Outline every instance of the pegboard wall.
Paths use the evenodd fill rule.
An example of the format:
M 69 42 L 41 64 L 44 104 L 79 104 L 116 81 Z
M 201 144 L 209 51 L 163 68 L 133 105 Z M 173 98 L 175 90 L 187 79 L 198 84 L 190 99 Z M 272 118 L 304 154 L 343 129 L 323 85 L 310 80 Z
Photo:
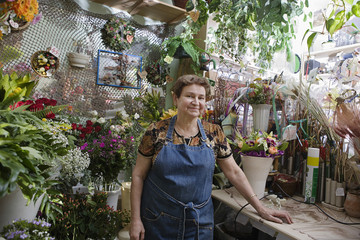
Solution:
M 71 105 L 79 115 L 85 115 L 90 110 L 96 110 L 102 115 L 109 109 L 113 108 L 112 103 L 118 101 L 126 94 L 133 97 L 141 95 L 149 85 L 145 78 L 139 89 L 132 89 L 97 85 L 97 68 L 98 50 L 113 51 L 103 44 L 100 31 L 108 20 L 114 17 L 119 17 L 125 19 L 136 29 L 134 41 L 129 49 L 123 51 L 123 53 L 142 57 L 142 68 L 160 58 L 160 45 L 165 38 L 174 35 L 176 25 L 141 25 L 134 21 L 129 14 L 122 12 L 115 14 L 97 14 L 84 10 L 72 0 L 38 0 L 39 6 L 39 12 L 43 12 L 41 21 L 23 30 L 13 31 L 8 35 L 3 35 L 3 41 L 0 41 L 0 61 L 5 73 L 11 73 L 14 69 L 18 73 L 22 71 L 31 71 L 38 82 L 33 94 L 34 98 L 45 97 L 55 99 L 61 104 Z M 35 74 L 30 65 L 30 57 L 39 50 L 45 50 L 50 47 L 57 47 L 60 51 L 59 59 L 60 63 L 59 68 L 54 75 L 48 78 L 41 77 Z M 91 57 L 85 68 L 70 67 L 67 53 L 79 51 L 75 43 L 81 43 L 84 51 Z

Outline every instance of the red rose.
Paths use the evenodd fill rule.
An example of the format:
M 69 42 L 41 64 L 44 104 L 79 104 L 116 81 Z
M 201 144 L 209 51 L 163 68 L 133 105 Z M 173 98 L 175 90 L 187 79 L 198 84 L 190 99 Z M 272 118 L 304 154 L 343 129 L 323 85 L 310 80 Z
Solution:
M 72 126 L 72 130 L 76 130 L 77 128 L 77 124 L 76 123 L 72 123 L 71 126 Z
M 87 120 L 86 123 L 87 128 L 88 127 L 93 125 L 93 122 L 91 120 Z
M 84 139 L 85 138 L 85 134 L 83 133 L 79 135 L 80 139 Z
M 46 105 L 52 106 L 56 106 L 57 102 L 55 99 L 50 99 L 47 103 Z
M 14 106 L 12 105 L 11 104 L 10 109 L 14 109 L 19 107 L 25 104 L 24 102 L 20 101 L 16 103 L 15 102 Z
M 83 127 L 80 123 L 77 128 L 80 132 L 83 128 Z
M 35 103 L 36 104 L 32 104 L 29 108 L 30 111 L 37 111 L 45 109 L 43 108 L 45 107 L 41 104 Z
M 46 98 L 40 98 L 34 101 L 36 102 L 34 103 L 39 104 L 44 104 L 50 100 Z
M 99 125 L 95 127 L 95 132 L 97 132 L 101 131 L 101 125 L 100 127 Z
M 51 112 L 47 114 L 46 117 L 48 119 L 54 119 L 55 118 L 55 114 Z

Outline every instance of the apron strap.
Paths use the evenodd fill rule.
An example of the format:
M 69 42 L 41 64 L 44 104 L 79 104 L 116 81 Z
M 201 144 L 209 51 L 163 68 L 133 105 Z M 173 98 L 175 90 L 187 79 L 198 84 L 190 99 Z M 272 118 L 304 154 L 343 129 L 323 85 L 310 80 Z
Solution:
M 172 134 L 174 130 L 175 124 L 177 117 L 177 115 L 176 115 L 172 117 L 170 123 L 167 133 L 165 141 L 165 144 L 167 144 L 167 143 L 172 141 Z

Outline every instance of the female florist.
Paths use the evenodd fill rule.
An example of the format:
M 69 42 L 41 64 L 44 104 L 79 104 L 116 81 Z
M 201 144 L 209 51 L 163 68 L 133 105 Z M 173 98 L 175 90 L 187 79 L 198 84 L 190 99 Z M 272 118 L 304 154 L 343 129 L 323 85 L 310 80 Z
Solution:
M 108 240 L 175 239 L 221 240 L 228 239 L 360 239 L 360 121 L 359 98 L 360 46 L 357 35 L 360 27 L 360 2 L 333 0 L 320 1 L 310 0 L 253 0 L 221 1 L 187 0 L 181 4 L 171 0 L 144 1 L 73 0 L 0 0 L 0 239 L 104 239 Z

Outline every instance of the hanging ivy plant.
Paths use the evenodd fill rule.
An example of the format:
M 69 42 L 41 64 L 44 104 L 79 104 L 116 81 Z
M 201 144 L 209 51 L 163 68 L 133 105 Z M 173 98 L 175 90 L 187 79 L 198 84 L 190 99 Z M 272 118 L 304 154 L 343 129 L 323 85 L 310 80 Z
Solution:
M 256 60 L 257 65 L 266 69 L 270 67 L 274 53 L 281 50 L 285 49 L 289 58 L 291 54 L 291 39 L 295 37 L 294 27 L 295 23 L 294 18 L 303 14 L 304 1 L 290 0 L 286 1 L 280 0 L 224 0 L 222 1 L 212 1 L 209 6 L 209 12 L 214 14 L 213 20 L 218 23 L 218 28 L 213 33 L 214 39 L 209 48 L 210 51 L 223 55 L 227 55 L 236 61 L 241 63 L 247 50 L 251 50 Z
M 113 18 L 107 21 L 107 22 L 101 30 L 102 38 L 105 45 L 107 47 L 117 52 L 120 52 L 129 48 L 130 48 L 131 45 L 134 39 L 135 33 L 135 28 L 131 26 L 128 22 L 123 19 L 119 18 Z

